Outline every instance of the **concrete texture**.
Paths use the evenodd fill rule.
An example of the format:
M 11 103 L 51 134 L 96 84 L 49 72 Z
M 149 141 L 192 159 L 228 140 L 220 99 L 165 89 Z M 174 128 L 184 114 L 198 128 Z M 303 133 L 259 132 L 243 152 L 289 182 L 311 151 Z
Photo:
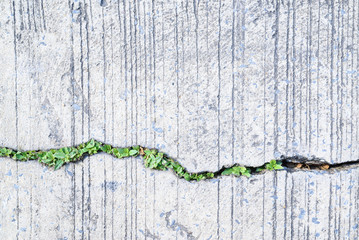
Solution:
M 359 125 L 358 43 L 359 7 L 356 1 L 183 1 L 46 1 L 0 1 L 0 145 L 24 150 L 53 148 L 78 144 L 92 138 L 118 146 L 140 145 L 159 148 L 191 171 L 216 170 L 225 165 L 236 163 L 255 166 L 282 156 L 300 156 L 321 158 L 333 163 L 346 162 L 359 159 L 358 133 Z M 138 238 L 159 239 L 358 239 L 358 168 L 330 174 L 321 172 L 285 172 L 269 173 L 248 179 L 229 177 L 197 183 L 188 183 L 167 172 L 156 172 L 144 169 L 140 159 L 118 160 L 106 155 L 98 155 L 54 172 L 35 162 L 21 163 L 6 159 L 0 159 L 0 239 L 134 239 Z

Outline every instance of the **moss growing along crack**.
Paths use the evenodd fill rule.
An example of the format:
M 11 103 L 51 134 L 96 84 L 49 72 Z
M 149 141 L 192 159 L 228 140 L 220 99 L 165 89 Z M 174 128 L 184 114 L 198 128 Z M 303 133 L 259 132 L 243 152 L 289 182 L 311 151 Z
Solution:
M 162 171 L 172 169 L 177 176 L 188 181 L 195 180 L 200 181 L 200 180 L 217 178 L 222 175 L 227 175 L 244 176 L 249 177 L 253 174 L 258 174 L 268 170 L 273 171 L 283 169 L 282 164 L 288 169 L 316 169 L 327 170 L 333 167 L 340 167 L 344 165 L 343 163 L 330 165 L 322 161 L 306 161 L 296 158 L 286 159 L 282 161 L 273 160 L 258 167 L 250 167 L 235 165 L 229 167 L 225 167 L 215 172 L 208 172 L 190 173 L 182 165 L 165 154 L 154 149 L 150 149 L 139 146 L 134 146 L 126 148 L 118 148 L 92 139 L 75 147 L 66 147 L 58 149 L 53 149 L 45 151 L 21 151 L 8 148 L 0 148 L 0 157 L 9 157 L 15 160 L 20 161 L 38 160 L 41 163 L 54 168 L 56 170 L 65 164 L 71 162 L 75 162 L 80 160 L 87 156 L 94 155 L 103 152 L 119 158 L 143 156 L 145 167 Z M 347 165 L 357 164 L 359 161 L 347 163 Z

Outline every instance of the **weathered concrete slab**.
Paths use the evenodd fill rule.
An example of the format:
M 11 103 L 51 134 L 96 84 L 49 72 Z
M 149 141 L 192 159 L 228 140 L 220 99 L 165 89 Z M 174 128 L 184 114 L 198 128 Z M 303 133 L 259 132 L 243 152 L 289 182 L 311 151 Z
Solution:
M 118 146 L 140 145 L 158 148 L 175 158 L 191 171 L 218 170 L 221 166 L 236 163 L 255 166 L 281 156 L 317 157 L 335 163 L 359 159 L 358 122 L 358 15 L 359 7 L 355 1 L 192 1 L 56 1 L 0 1 L 0 146 L 24 149 L 46 149 L 77 144 L 92 138 Z M 299 172 L 293 173 L 281 172 L 250 178 L 225 178 L 215 181 L 188 183 L 168 173 L 145 170 L 139 160 L 118 160 L 105 155 L 91 157 L 55 172 L 36 163 L 17 163 L 7 159 L 0 160 L 0 196 L 1 201 L 0 236 L 5 239 L 84 238 L 157 238 L 242 239 L 297 239 L 358 238 L 358 170 L 329 174 Z
M 138 167 L 132 176 L 120 171 L 103 179 L 103 167 L 91 172 L 90 176 L 92 180 L 88 181 L 86 173 L 83 180 L 75 178 L 74 166 L 54 171 L 40 166 L 35 162 L 24 163 L 25 168 L 16 172 L 16 163 L 10 160 L 1 160 L 1 197 L 2 203 L 0 235 L 5 239 L 50 239 L 80 239 L 84 238 L 105 239 L 133 238 L 164 239 L 286 239 L 358 239 L 358 169 L 333 173 L 303 172 L 290 173 L 283 171 L 245 178 L 224 177 L 219 180 L 199 182 L 189 182 L 178 179 L 172 174 L 144 169 L 140 161 L 133 159 L 127 163 Z M 91 166 L 104 164 L 105 160 L 101 154 L 76 165 L 76 171 L 90 164 Z M 114 165 L 121 164 L 115 161 Z
M 348 161 L 358 159 L 356 111 L 358 107 L 356 29 L 356 6 L 351 2 L 329 3 L 325 1 L 308 4 L 300 1 L 276 3 L 258 2 L 168 2 L 108 2 L 104 8 L 98 2 L 59 2 L 53 3 L 2 3 L 2 57 L 3 67 L 2 88 L 3 118 L 1 142 L 13 147 L 30 148 L 29 141 L 20 135 L 40 139 L 35 148 L 70 145 L 91 137 L 117 145 L 129 145 L 135 142 L 152 147 L 157 146 L 183 162 L 191 170 L 217 169 L 219 165 L 235 162 L 257 165 L 269 159 L 297 155 L 322 158 L 332 162 Z M 17 129 L 17 141 L 8 129 Z

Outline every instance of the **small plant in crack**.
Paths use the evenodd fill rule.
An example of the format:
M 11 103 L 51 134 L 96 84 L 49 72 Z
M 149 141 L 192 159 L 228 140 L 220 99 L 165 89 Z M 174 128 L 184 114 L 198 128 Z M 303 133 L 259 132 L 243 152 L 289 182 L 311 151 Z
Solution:
M 147 149 L 143 151 L 145 152 L 144 153 L 145 165 L 148 169 L 149 168 L 160 170 L 166 170 L 167 168 L 167 161 L 165 158 L 163 153 L 159 152 L 156 151 L 158 150 L 153 149 L 151 150 Z
M 270 162 L 265 164 L 264 167 L 260 167 L 256 169 L 257 172 L 261 172 L 265 170 L 269 170 L 271 171 L 283 169 L 282 164 L 282 162 L 280 161 L 277 162 L 276 160 L 271 160 Z
M 282 162 L 278 161 L 278 162 L 275 160 L 271 160 L 270 162 L 265 164 L 265 168 L 272 171 L 273 170 L 279 170 L 284 168 L 281 166 Z
M 224 170 L 222 173 L 222 175 L 230 175 L 232 174 L 238 176 L 244 175 L 242 176 L 250 177 L 251 175 L 251 171 L 245 167 L 239 166 L 235 166 Z
M 1 148 L 0 151 L 0 156 L 6 157 L 10 157 L 12 155 L 13 151 L 11 149 L 5 148 Z

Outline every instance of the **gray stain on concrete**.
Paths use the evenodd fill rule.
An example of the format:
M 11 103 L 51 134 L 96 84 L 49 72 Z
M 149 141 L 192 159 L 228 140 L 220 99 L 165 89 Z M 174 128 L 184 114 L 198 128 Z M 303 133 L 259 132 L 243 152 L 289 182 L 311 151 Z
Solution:
M 117 190 L 119 183 L 116 181 L 106 181 L 104 182 L 106 183 L 102 184 L 102 188 L 104 188 L 105 187 L 113 192 L 115 192 Z
M 50 133 L 48 137 L 53 140 L 58 144 L 62 144 L 63 135 L 63 131 L 61 125 L 61 123 L 59 117 L 55 111 L 54 107 L 51 104 L 48 98 L 49 97 L 46 97 L 41 106 L 42 112 L 48 125 L 50 132 Z

